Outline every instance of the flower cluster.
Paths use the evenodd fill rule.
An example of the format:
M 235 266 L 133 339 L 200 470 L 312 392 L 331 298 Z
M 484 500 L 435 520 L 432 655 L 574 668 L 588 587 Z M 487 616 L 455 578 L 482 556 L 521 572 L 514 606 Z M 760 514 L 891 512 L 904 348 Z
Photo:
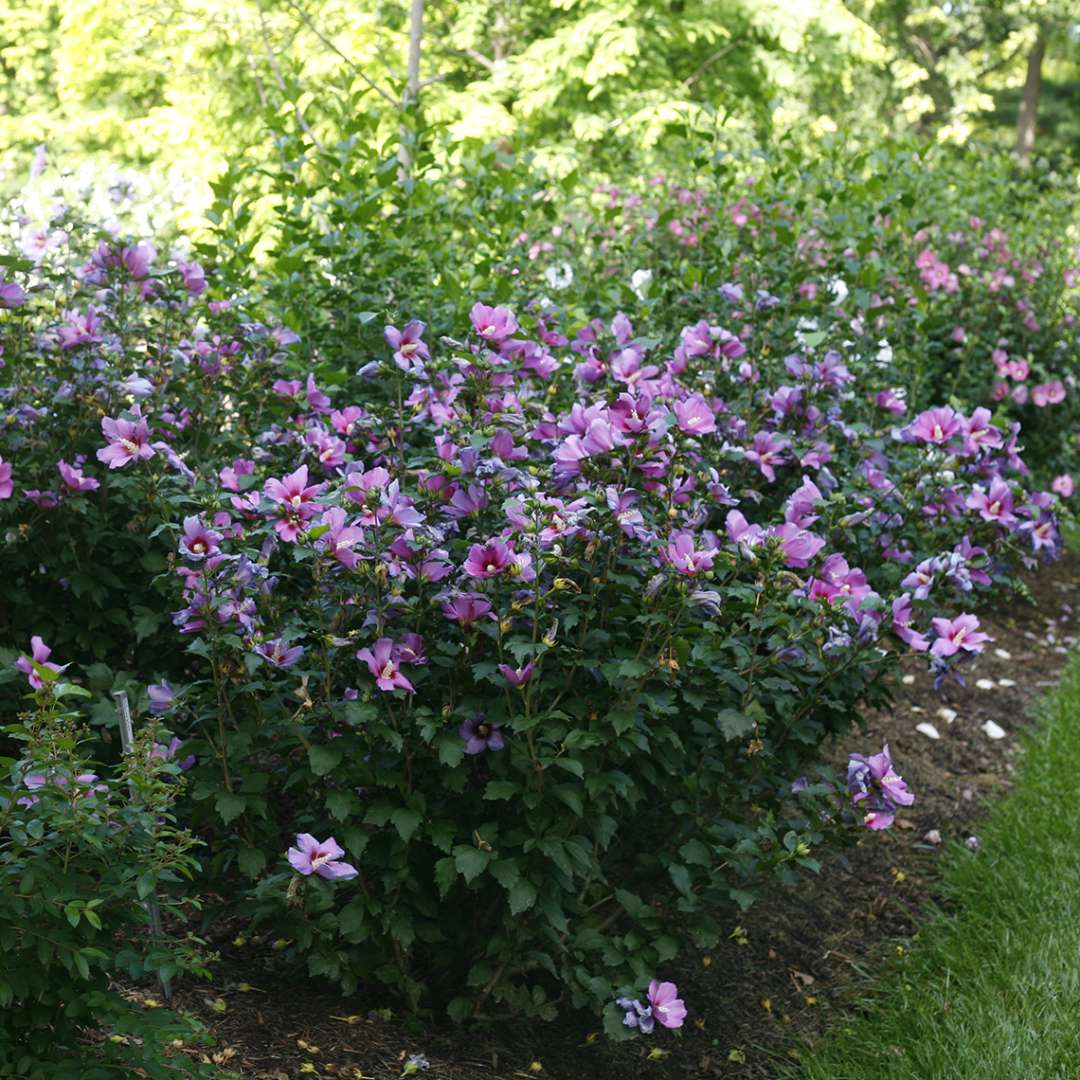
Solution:
M 641 1000 L 619 997 L 615 1003 L 626 1012 L 623 1022 L 626 1027 L 633 1028 L 645 1034 L 651 1034 L 657 1022 L 669 1029 L 682 1028 L 687 1012 L 684 1002 L 679 998 L 677 986 L 670 982 L 658 982 L 654 979 L 650 981 L 646 997 L 647 1004 L 642 1004 Z
M 887 742 L 879 754 L 867 756 L 855 753 L 850 756 L 848 764 L 847 783 L 852 804 L 864 813 L 863 824 L 869 830 L 886 830 L 894 821 L 899 808 L 912 805 L 916 799 L 901 777 L 895 773 Z

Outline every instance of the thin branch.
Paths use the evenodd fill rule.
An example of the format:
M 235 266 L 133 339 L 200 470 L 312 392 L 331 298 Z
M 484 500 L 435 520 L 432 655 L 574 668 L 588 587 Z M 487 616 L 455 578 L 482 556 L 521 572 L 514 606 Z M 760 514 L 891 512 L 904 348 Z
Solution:
M 401 104 L 395 97 L 372 80 L 348 57 L 330 40 L 321 33 L 307 14 L 292 0 L 284 0 L 286 6 L 295 12 L 314 35 L 328 48 L 341 58 L 353 72 L 373 90 L 396 108 L 400 108 Z
M 484 55 L 477 50 L 472 48 L 465 49 L 448 48 L 447 51 L 454 55 L 470 59 L 493 73 L 497 69 L 497 65 L 496 61 Z
M 260 26 L 261 34 L 269 62 L 279 88 L 288 97 L 287 85 L 279 65 L 270 40 L 263 11 L 262 0 L 256 0 L 256 5 Z M 303 114 L 298 102 L 294 104 L 294 112 L 298 123 L 311 139 L 313 144 L 318 150 L 323 151 L 322 146 Z
M 399 72 L 395 71 L 387 58 L 381 44 L 384 30 L 383 19 L 383 7 L 381 3 L 376 3 L 376 27 L 375 44 L 376 52 L 392 83 L 402 83 L 402 77 Z
M 929 74 L 935 72 L 937 67 L 938 58 L 927 41 L 922 37 L 917 34 L 912 34 L 909 39 L 910 43 L 922 57 Z
M 246 35 L 238 28 L 237 38 L 252 75 L 261 107 L 265 114 L 268 110 L 268 101 L 260 74 L 254 58 L 246 43 Z
M 1024 42 L 1017 46 L 1006 56 L 996 61 L 980 71 L 976 79 L 981 80 L 988 75 L 1009 65 L 1020 55 L 1024 47 Z
M 706 70 L 729 53 L 745 39 L 745 32 L 733 37 L 729 42 L 700 65 L 690 76 L 683 80 L 684 85 L 689 89 L 703 75 Z

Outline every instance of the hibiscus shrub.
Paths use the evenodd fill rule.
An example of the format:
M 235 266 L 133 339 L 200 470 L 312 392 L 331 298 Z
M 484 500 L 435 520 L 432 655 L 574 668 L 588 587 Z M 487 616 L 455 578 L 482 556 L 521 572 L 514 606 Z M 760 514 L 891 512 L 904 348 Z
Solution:
M 638 335 L 623 314 L 568 341 L 541 321 L 530 335 L 508 309 L 475 305 L 470 333 L 433 355 L 420 323 L 386 330 L 389 356 L 365 405 L 338 403 L 312 385 L 256 461 L 233 462 L 216 484 L 197 485 L 178 539 L 184 605 L 174 619 L 206 672 L 174 707 L 194 755 L 192 820 L 208 834 L 228 826 L 241 842 L 216 845 L 211 868 L 260 878 L 248 910 L 305 958 L 310 972 L 351 988 L 382 981 L 413 1001 L 443 1002 L 457 1019 L 519 1009 L 550 1018 L 560 1000 L 597 1005 L 649 978 L 688 941 L 715 942 L 718 911 L 751 901 L 762 882 L 812 868 L 829 814 L 812 811 L 795 779 L 817 760 L 822 741 L 850 730 L 854 702 L 878 700 L 890 640 L 929 654 L 941 679 L 983 646 L 975 615 L 952 613 L 1012 564 L 1056 551 L 1055 496 L 1024 491 L 1015 437 L 982 409 L 966 417 L 947 407 L 898 422 L 903 403 L 869 376 L 861 388 L 837 353 L 788 357 L 787 384 L 766 390 L 743 345 L 720 327 L 688 327 L 670 354 Z M 865 825 L 888 825 L 894 805 L 887 799 L 870 807 Z M 301 833 L 286 868 L 282 838 Z
M 917 411 L 942 403 L 989 407 L 1023 422 L 1032 465 L 1071 492 L 1080 457 L 1076 434 L 1080 418 L 1073 367 L 1080 340 L 1080 250 L 1067 227 L 1077 210 L 1076 187 L 1069 173 L 1018 169 L 1011 153 L 886 140 L 871 150 L 854 151 L 838 138 L 822 146 L 813 160 L 785 145 L 743 158 L 703 147 L 694 168 L 623 186 L 547 176 L 530 158 L 467 146 L 458 147 L 460 177 L 426 157 L 406 190 L 397 183 L 393 160 L 356 146 L 372 119 L 357 115 L 348 140 L 306 161 L 297 143 L 267 180 L 278 194 L 272 224 L 252 221 L 241 187 L 242 167 L 219 182 L 214 242 L 203 246 L 334 364 L 375 349 L 382 309 L 414 314 L 439 327 L 459 323 L 477 295 L 520 308 L 534 301 L 577 326 L 598 311 L 624 310 L 656 336 L 705 316 L 754 341 L 759 365 L 784 358 L 800 340 L 841 351 L 852 366 L 877 365 Z M 265 247 L 271 273 L 252 264 L 249 254 L 256 241 Z
M 0 974 L 0 1073 L 29 1078 L 79 1078 L 120 1069 L 158 1078 L 177 1074 L 168 1047 L 175 1039 L 200 1040 L 199 1025 L 162 1008 L 151 1009 L 114 987 L 118 975 L 134 982 L 205 971 L 195 941 L 151 936 L 146 899 L 157 896 L 162 909 L 177 926 L 192 909 L 186 886 L 197 870 L 190 833 L 177 827 L 173 812 L 179 771 L 145 728 L 130 757 L 107 779 L 97 776 L 87 755 L 88 736 L 75 706 L 88 692 L 67 681 L 62 667 L 46 659 L 44 645 L 37 641 L 34 655 L 19 658 L 33 688 L 33 710 L 6 730 L 18 756 L 0 759 L 0 945 L 5 959 Z M 210 1075 L 185 1059 L 187 1075 Z M 150 997 L 158 988 L 148 983 Z
M 1077 209 L 1074 178 L 1067 174 L 1017 170 L 1012 154 L 889 142 L 854 155 L 838 142 L 812 161 L 781 149 L 744 162 L 725 157 L 687 182 L 658 176 L 644 189 L 603 185 L 590 203 L 580 199 L 552 226 L 522 238 L 514 296 L 544 296 L 581 319 L 602 299 L 647 318 L 652 332 L 673 331 L 708 309 L 754 346 L 756 356 L 785 357 L 797 343 L 838 349 L 853 367 L 875 366 L 916 411 L 944 402 L 992 408 L 1023 423 L 1031 465 L 1050 476 L 1075 472 L 1078 461 L 1077 429 L 1080 417 L 1074 367 L 1080 338 L 1080 250 L 1069 228 Z
M 14 297 L 2 325 L 5 369 L 0 372 L 0 395 L 5 419 L 0 456 L 4 564 L 9 586 L 0 617 L 4 638 L 25 648 L 26 630 L 41 635 L 66 654 L 101 661 L 117 670 L 175 674 L 167 589 L 157 586 L 172 550 L 171 538 L 158 532 L 176 513 L 166 478 L 191 479 L 193 472 L 174 448 L 208 468 L 245 446 L 284 408 L 255 394 L 296 335 L 242 320 L 227 302 L 191 308 L 206 288 L 198 263 L 157 269 L 150 244 L 113 245 L 101 239 L 86 256 L 78 217 L 68 222 L 65 237 L 34 270 L 35 288 Z M 87 302 L 82 308 L 54 308 L 54 298 L 68 291 L 75 268 Z M 21 259 L 9 261 L 7 273 L 25 277 L 33 264 Z M 124 465 L 153 458 L 165 469 L 124 470 Z M 140 402 L 157 404 L 152 439 Z M 99 664 L 93 678 L 111 687 L 109 669 Z M 244 400 L 243 413 L 230 403 Z M 242 352 L 242 363 L 228 359 Z
M 276 955 L 348 990 L 375 984 L 460 1019 L 603 1005 L 611 1034 L 675 1022 L 677 998 L 662 970 L 688 942 L 713 943 L 732 904 L 748 905 L 765 885 L 816 869 L 815 848 L 858 825 L 883 829 L 910 798 L 885 752 L 852 759 L 848 780 L 857 818 L 838 804 L 835 783 L 817 772 L 824 742 L 848 737 L 859 704 L 881 700 L 884 675 L 904 648 L 924 653 L 940 679 L 955 677 L 985 643 L 975 612 L 978 591 L 1007 586 L 1017 567 L 1057 552 L 1059 495 L 1027 488 L 1018 427 L 1003 403 L 908 405 L 917 387 L 877 341 L 863 265 L 847 266 L 852 285 L 800 288 L 852 247 L 869 261 L 878 235 L 868 225 L 853 245 L 828 237 L 812 206 L 800 247 L 778 203 L 767 228 L 704 252 L 676 303 L 655 305 L 650 283 L 616 260 L 600 308 L 553 304 L 514 279 L 531 304 L 474 303 L 467 319 L 387 325 L 383 344 L 350 361 L 333 312 L 311 317 L 312 344 L 267 316 L 250 316 L 225 279 L 137 242 L 100 238 L 83 252 L 76 230 L 36 265 L 7 264 L 0 504 L 11 576 L 32 591 L 5 614 L 8 640 L 48 665 L 43 636 L 63 658 L 99 658 L 87 674 L 98 724 L 106 724 L 109 690 L 136 680 L 176 734 L 189 779 L 179 811 L 207 846 L 202 882 L 282 947 Z M 886 290 L 897 311 L 911 307 L 900 275 Z

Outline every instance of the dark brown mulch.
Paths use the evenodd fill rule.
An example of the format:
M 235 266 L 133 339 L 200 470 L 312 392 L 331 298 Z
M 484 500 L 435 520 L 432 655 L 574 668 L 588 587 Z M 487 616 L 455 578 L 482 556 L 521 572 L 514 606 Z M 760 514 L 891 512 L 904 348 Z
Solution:
M 920 659 L 907 664 L 890 709 L 865 715 L 866 735 L 848 741 L 874 749 L 888 738 L 897 765 L 918 798 L 888 833 L 867 834 L 852 851 L 833 857 L 819 875 L 741 915 L 731 916 L 731 936 L 710 954 L 688 958 L 674 975 L 691 1012 L 685 1029 L 614 1046 L 606 1042 L 592 1018 L 571 1018 L 556 1025 L 515 1023 L 479 1032 L 400 1018 L 385 1011 L 386 1002 L 361 995 L 346 1000 L 305 983 L 288 984 L 258 966 L 255 948 L 225 948 L 212 986 L 181 986 L 176 1003 L 202 1017 L 218 1041 L 208 1055 L 245 1078 L 341 1077 L 386 1080 L 401 1076 L 407 1056 L 421 1053 L 431 1066 L 417 1074 L 431 1080 L 507 1080 L 517 1077 L 563 1080 L 613 1080 L 637 1074 L 657 1080 L 726 1077 L 753 1080 L 775 1076 L 778 1062 L 839 1017 L 891 953 L 909 946 L 921 909 L 933 898 L 942 842 L 976 835 L 989 798 L 1009 788 L 1018 733 L 1029 721 L 1030 707 L 1058 678 L 1071 637 L 1074 602 L 1080 609 L 1080 564 L 1068 558 L 1031 579 L 1032 605 L 1016 602 L 982 617 L 995 642 L 967 671 L 967 688 L 949 685 L 936 693 Z M 933 724 L 941 736 L 936 740 L 915 730 L 920 722 Z M 982 729 L 990 720 L 1006 734 L 994 740 Z

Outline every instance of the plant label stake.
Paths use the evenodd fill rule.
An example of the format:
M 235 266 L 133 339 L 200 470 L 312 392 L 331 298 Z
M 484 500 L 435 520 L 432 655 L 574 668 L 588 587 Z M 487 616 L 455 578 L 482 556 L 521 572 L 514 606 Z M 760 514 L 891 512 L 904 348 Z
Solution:
M 130 707 L 126 691 L 122 690 L 112 693 L 116 701 L 122 750 L 124 754 L 131 754 L 134 744 L 134 738 Z M 163 939 L 163 931 L 159 906 L 155 895 L 151 895 L 145 903 L 149 919 L 152 938 L 156 944 Z M 172 1002 L 171 979 L 159 972 L 159 980 L 163 997 L 168 1004 Z M 131 785 L 132 798 L 136 798 L 134 786 Z

